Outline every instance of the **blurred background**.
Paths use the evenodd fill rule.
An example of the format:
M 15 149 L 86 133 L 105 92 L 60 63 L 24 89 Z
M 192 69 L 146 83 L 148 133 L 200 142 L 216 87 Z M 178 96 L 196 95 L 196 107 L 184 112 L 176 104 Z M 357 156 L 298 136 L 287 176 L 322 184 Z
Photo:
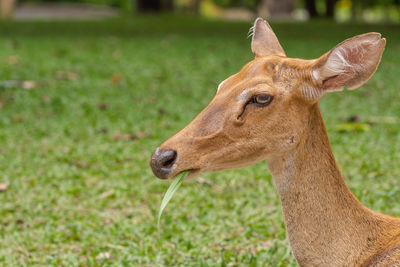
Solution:
M 253 58 L 248 33 L 255 17 L 261 16 L 269 21 L 289 57 L 317 58 L 345 39 L 366 32 L 380 32 L 388 41 L 380 66 L 370 81 L 357 90 L 328 94 L 320 101 L 334 153 L 347 183 L 358 199 L 373 210 L 400 217 L 400 97 L 400 4 L 399 0 L 174 0 L 80 0 L 68 1 L 0 0 L 0 266 L 297 266 L 287 243 L 279 199 L 265 161 L 243 169 L 204 174 L 192 181 L 185 181 L 164 211 L 160 230 L 156 226 L 156 217 L 160 202 L 170 183 L 155 178 L 148 164 L 152 150 L 189 123 L 212 99 L 220 82 L 238 71 Z
M 190 14 L 208 17 L 238 20 L 249 20 L 256 16 L 284 20 L 292 19 L 299 20 L 306 20 L 312 18 L 326 18 L 338 21 L 393 22 L 400 22 L 400 0 L 280 0 L 164 0 L 40 0 L 0 0 L 1 18 L 56 18 L 79 17 L 104 17 L 122 14 L 165 13 Z

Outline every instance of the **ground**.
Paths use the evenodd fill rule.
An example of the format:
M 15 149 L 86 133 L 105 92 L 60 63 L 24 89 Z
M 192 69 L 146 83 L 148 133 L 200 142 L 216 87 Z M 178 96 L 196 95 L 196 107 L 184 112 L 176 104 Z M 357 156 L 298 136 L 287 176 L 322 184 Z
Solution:
M 250 39 L 246 39 L 250 23 L 213 21 L 186 17 L 152 16 L 101 21 L 55 22 L 1 22 L 0 30 L 0 191 L 0 266 L 270 266 L 296 266 L 286 239 L 279 200 L 265 162 L 243 169 L 202 175 L 200 180 L 184 182 L 164 212 L 160 230 L 156 226 L 156 217 L 161 199 L 170 182 L 154 178 L 148 163 L 152 150 L 192 120 L 212 98 L 220 81 L 237 71 L 253 57 L 250 50 Z M 400 217 L 400 93 L 399 63 L 400 59 L 400 26 L 334 24 L 322 21 L 311 23 L 271 23 L 289 57 L 315 58 L 341 41 L 356 34 L 372 31 L 381 32 L 388 42 L 381 65 L 371 80 L 359 90 L 329 94 L 320 102 L 337 161 L 350 188 L 363 203 L 373 210 Z M 356 124 L 343 124 L 351 116 Z

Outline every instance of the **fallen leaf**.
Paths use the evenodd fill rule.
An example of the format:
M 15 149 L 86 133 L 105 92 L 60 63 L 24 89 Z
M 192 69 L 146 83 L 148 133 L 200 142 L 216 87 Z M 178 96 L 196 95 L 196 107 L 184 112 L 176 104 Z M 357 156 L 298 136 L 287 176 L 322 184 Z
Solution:
M 21 83 L 21 87 L 24 89 L 29 90 L 35 88 L 37 84 L 36 83 L 35 81 L 22 81 Z
M 133 135 L 129 134 L 123 134 L 118 131 L 116 131 L 115 133 L 114 131 L 113 138 L 113 139 L 118 140 L 131 140 L 133 139 Z
M 160 115 L 165 115 L 166 113 L 166 111 L 164 109 L 160 108 L 159 107 L 158 112 Z
M 115 160 L 119 163 L 123 163 L 130 162 L 132 161 L 132 158 L 124 158 L 122 159 Z
M 98 254 L 96 258 L 97 259 L 99 260 L 104 259 L 110 259 L 111 256 L 109 252 L 102 252 Z
M 24 255 L 24 256 L 29 257 L 30 256 L 28 252 L 22 248 L 21 247 L 17 247 L 16 250 Z
M 108 108 L 108 104 L 106 103 L 100 103 L 97 105 L 99 109 L 104 110 L 106 110 Z
M 57 71 L 55 75 L 56 78 L 61 79 L 72 80 L 76 80 L 80 77 L 79 76 L 77 72 L 71 72 Z
M 13 56 L 9 56 L 7 60 L 8 64 L 13 65 L 18 64 L 19 60 L 19 56 L 17 55 L 11 55 Z
M 13 115 L 12 117 L 12 121 L 15 122 L 23 122 L 24 120 L 24 118 L 20 115 Z
M 197 177 L 199 178 L 196 178 L 196 182 L 201 183 L 199 184 L 203 184 L 212 187 L 210 186 L 214 186 L 214 183 L 211 182 L 201 177 Z
M 114 194 L 115 193 L 114 190 L 111 190 L 107 191 L 103 193 L 98 196 L 98 199 L 101 199 L 106 198 Z
M 249 249 L 252 254 L 254 254 L 260 251 L 267 250 L 275 245 L 274 244 L 274 243 L 270 241 L 264 241 L 266 242 L 262 242 L 256 246 L 252 247 L 249 248 L 251 249 Z
M 79 168 L 85 168 L 89 167 L 89 164 L 87 162 L 83 161 L 73 161 L 75 162 L 70 162 L 70 164 L 75 166 Z
M 116 84 L 120 83 L 121 79 L 121 76 L 117 74 L 113 74 L 112 77 L 112 83 Z
M 361 122 L 361 119 L 359 115 L 353 115 L 349 117 L 345 120 L 348 122 L 359 123 Z
M 149 136 L 150 135 L 146 132 L 138 131 L 135 135 L 137 139 L 142 139 Z
M 362 132 L 369 131 L 371 127 L 369 124 L 361 123 L 347 122 L 349 123 L 339 124 L 335 126 L 335 130 L 339 132 Z
M 102 225 L 108 225 L 112 223 L 112 219 L 110 218 L 106 218 L 102 223 Z
M 52 98 L 48 95 L 43 95 L 41 98 L 44 103 L 49 103 L 51 99 Z
M 113 248 L 114 249 L 125 250 L 126 248 L 122 246 L 119 245 L 107 244 L 106 247 Z
M 108 128 L 107 127 L 103 127 L 100 129 L 100 133 L 105 134 L 109 133 L 108 132 Z
M 265 250 L 273 246 L 274 244 L 273 242 L 269 241 L 264 241 L 266 242 L 261 242 L 260 247 L 264 250 Z
M 34 81 L 12 80 L 7 80 L 5 81 L 1 81 L 0 84 L 0 88 L 6 89 L 11 88 L 22 88 L 28 90 L 35 88 L 37 85 L 38 84 Z
M 9 182 L 2 182 L 4 183 L 0 183 L 0 192 L 2 192 L 8 189 L 8 188 L 10 184 Z
M 8 40 L 6 43 L 8 47 L 13 48 L 13 49 L 18 48 L 19 45 L 18 45 L 17 41 L 13 40 Z
M 76 245 L 72 245 L 68 247 L 70 248 L 69 249 L 74 252 L 77 253 L 79 253 L 83 250 L 82 247 Z

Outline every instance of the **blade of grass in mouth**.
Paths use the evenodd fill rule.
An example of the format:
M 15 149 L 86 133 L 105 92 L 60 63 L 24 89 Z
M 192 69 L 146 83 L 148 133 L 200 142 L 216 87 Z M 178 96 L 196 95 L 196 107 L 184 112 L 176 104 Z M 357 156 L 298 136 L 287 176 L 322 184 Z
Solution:
M 166 193 L 165 194 L 163 199 L 161 203 L 158 215 L 158 219 L 157 224 L 159 228 L 160 224 L 160 219 L 164 209 L 173 196 L 177 190 L 181 185 L 183 182 L 183 181 L 189 173 L 191 171 L 185 171 L 181 173 L 180 173 L 177 178 L 175 178 L 173 182 L 170 185 Z

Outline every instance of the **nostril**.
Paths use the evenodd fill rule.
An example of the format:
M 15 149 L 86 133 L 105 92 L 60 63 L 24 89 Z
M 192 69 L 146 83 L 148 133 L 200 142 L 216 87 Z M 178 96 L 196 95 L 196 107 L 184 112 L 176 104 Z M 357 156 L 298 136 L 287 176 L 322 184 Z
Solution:
M 162 166 L 165 167 L 169 167 L 173 164 L 175 160 L 173 159 L 169 159 L 171 160 L 166 160 L 168 161 L 164 162 Z
M 171 149 L 172 150 L 165 150 L 161 155 L 162 160 L 161 163 L 162 167 L 166 168 L 170 168 L 175 162 L 177 157 L 177 153 L 176 151 Z

